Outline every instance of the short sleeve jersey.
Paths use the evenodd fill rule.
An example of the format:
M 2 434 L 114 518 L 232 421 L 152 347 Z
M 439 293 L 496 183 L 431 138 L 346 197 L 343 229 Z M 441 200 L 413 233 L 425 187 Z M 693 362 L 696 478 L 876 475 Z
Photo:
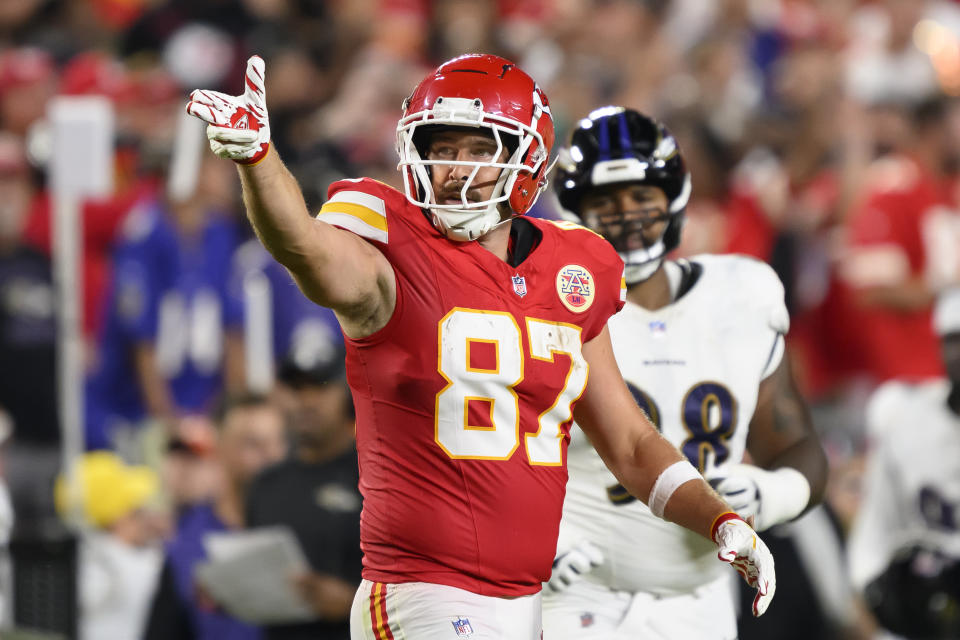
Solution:
M 630 302 L 609 324 L 614 353 L 629 390 L 663 435 L 704 475 L 742 461 L 761 383 L 780 365 L 789 324 L 782 283 L 770 266 L 749 257 L 730 255 L 698 255 L 681 265 L 691 275 L 689 289 L 671 304 L 652 311 Z M 647 506 L 633 498 L 607 469 L 582 432 L 574 425 L 569 453 L 569 479 L 559 539 L 561 553 L 582 540 L 590 540 L 603 551 L 606 561 L 586 578 L 616 590 L 672 595 L 689 592 L 720 577 L 727 568 L 716 560 L 716 544 L 697 534 L 652 515 Z M 637 553 L 638 548 L 656 549 L 656 553 Z
M 514 596 L 535 593 L 550 575 L 566 482 L 565 458 L 573 407 L 585 389 L 588 369 L 580 346 L 598 335 L 625 299 L 622 262 L 606 241 L 580 226 L 530 219 L 543 234 L 539 244 L 514 268 L 475 242 L 451 242 L 434 229 L 422 210 L 408 203 L 402 193 L 368 178 L 333 183 L 318 219 L 356 233 L 371 242 L 387 257 L 396 275 L 397 305 L 386 327 L 361 340 L 347 340 L 347 375 L 356 406 L 360 486 L 365 501 L 360 525 L 365 578 L 386 583 L 420 581 L 449 585 L 489 596 Z

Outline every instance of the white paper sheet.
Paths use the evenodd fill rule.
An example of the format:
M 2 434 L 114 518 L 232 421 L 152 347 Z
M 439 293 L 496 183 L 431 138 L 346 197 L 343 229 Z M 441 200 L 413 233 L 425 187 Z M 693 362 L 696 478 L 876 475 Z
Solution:
M 300 622 L 316 618 L 316 614 L 295 589 L 292 579 L 310 570 L 302 550 L 292 531 L 288 527 L 276 526 L 233 532 L 210 534 L 203 539 L 209 560 L 196 566 L 196 578 L 205 590 L 229 613 L 239 619 L 255 624 L 276 624 Z

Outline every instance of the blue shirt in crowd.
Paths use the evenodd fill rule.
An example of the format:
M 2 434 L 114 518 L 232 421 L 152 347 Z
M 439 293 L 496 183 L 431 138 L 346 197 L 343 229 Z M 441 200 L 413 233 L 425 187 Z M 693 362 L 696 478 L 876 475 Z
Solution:
M 134 347 L 141 342 L 154 343 L 157 365 L 169 385 L 176 407 L 183 412 L 206 412 L 221 389 L 225 329 L 240 323 L 241 310 L 227 293 L 231 259 L 239 241 L 238 226 L 224 215 L 210 213 L 195 237 L 185 237 L 178 232 L 161 202 L 143 203 L 129 214 L 114 252 L 112 280 L 107 295 L 106 314 L 99 342 L 96 366 L 87 384 L 87 448 L 110 447 L 110 430 L 117 425 L 134 425 L 146 417 L 133 359 Z
M 293 359 L 303 362 L 327 361 L 343 348 L 343 337 L 335 314 L 329 309 L 318 305 L 304 296 L 288 271 L 271 256 L 256 238 L 241 245 L 234 258 L 233 272 L 230 290 L 234 306 L 244 308 L 256 303 L 256 295 L 270 301 L 267 310 L 270 315 L 270 334 L 266 339 L 272 346 L 272 357 L 275 362 Z M 249 315 L 244 317 L 249 329 L 251 324 Z
M 195 577 L 195 567 L 207 558 L 203 540 L 208 534 L 227 531 L 227 527 L 215 513 L 211 504 L 202 504 L 190 508 L 180 516 L 175 537 L 167 546 L 166 562 L 175 587 L 176 594 L 192 628 L 192 637 L 198 640 L 260 640 L 261 634 L 259 629 L 229 616 L 219 609 L 203 605 L 197 593 Z

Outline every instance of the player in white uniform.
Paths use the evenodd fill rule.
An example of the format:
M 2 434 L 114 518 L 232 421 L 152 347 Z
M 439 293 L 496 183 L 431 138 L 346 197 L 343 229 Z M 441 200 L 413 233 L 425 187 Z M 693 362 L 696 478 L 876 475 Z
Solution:
M 862 501 L 849 541 L 850 580 L 862 593 L 879 622 L 890 630 L 911 638 L 960 638 L 960 287 L 941 294 L 935 307 L 934 328 L 940 339 L 947 377 L 918 384 L 890 382 L 877 389 L 867 408 L 867 422 L 871 443 Z
M 790 373 L 783 342 L 789 323 L 782 284 L 769 266 L 748 257 L 706 255 L 679 261 L 665 260 L 665 255 L 678 245 L 691 181 L 674 138 L 660 123 L 629 109 L 606 106 L 581 121 L 561 159 L 555 182 L 561 205 L 590 228 L 607 238 L 626 261 L 627 306 L 608 322 L 616 359 L 630 389 L 665 437 L 678 447 L 743 517 L 752 517 L 758 530 L 789 520 L 820 500 L 826 479 L 826 460 Z M 544 592 L 544 639 L 629 638 L 735 638 L 737 631 L 729 574 L 717 565 L 712 547 L 658 516 L 619 485 L 580 430 L 574 427 L 568 455 L 569 478 L 554 573 Z M 755 464 L 741 464 L 747 450 Z

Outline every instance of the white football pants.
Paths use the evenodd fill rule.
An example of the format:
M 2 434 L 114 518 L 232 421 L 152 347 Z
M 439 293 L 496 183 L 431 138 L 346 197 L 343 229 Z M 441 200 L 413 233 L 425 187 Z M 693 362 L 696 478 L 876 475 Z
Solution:
M 453 587 L 423 582 L 391 584 L 379 583 L 363 580 L 353 601 L 350 620 L 351 640 L 458 640 L 465 637 L 474 640 L 541 640 L 541 595 L 537 594 L 512 598 L 502 598 L 483 596 Z
M 735 602 L 731 587 L 731 578 L 725 576 L 696 589 L 693 593 L 664 597 L 642 592 L 634 594 L 610 589 L 584 580 L 575 583 L 559 594 L 547 594 L 543 601 L 543 640 L 731 640 L 737 637 Z

